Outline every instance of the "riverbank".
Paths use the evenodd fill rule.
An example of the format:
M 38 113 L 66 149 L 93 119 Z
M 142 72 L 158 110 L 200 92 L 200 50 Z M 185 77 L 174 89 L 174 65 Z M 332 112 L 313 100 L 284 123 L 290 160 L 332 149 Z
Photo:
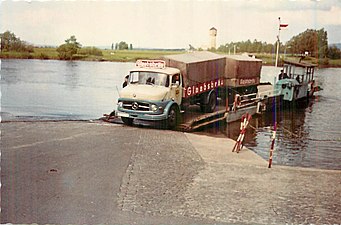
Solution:
M 1 123 L 2 137 L 2 166 L 1 170 L 2 188 L 2 196 L 1 223 L 82 224 L 114 223 L 125 224 L 231 224 L 336 224 L 341 222 L 341 200 L 337 197 L 341 192 L 341 171 L 279 166 L 275 165 L 270 169 L 267 168 L 267 162 L 251 151 L 245 148 L 238 154 L 231 151 L 234 141 L 228 138 L 224 139 L 164 130 L 136 128 L 101 122 L 69 122 L 15 122 Z
M 136 62 L 137 59 L 155 59 L 159 58 L 164 55 L 175 54 L 180 54 L 186 51 L 169 51 L 147 50 L 101 50 L 103 55 L 102 56 L 88 55 L 81 55 L 77 54 L 74 58 L 75 60 L 90 61 L 102 61 L 125 62 Z M 54 60 L 59 60 L 58 51 L 57 53 L 56 48 L 34 48 L 34 53 L 6 52 L 0 53 L 0 58 L 11 59 L 31 59 Z
M 103 55 L 102 56 L 86 55 L 81 55 L 79 54 L 75 55 L 75 60 L 90 61 L 102 61 L 125 62 L 134 62 L 138 59 L 159 59 L 162 55 L 178 54 L 185 53 L 185 51 L 157 50 L 112 50 L 104 49 L 106 50 L 101 50 Z M 4 52 L 0 53 L 0 58 L 7 59 L 29 59 L 52 60 L 59 60 L 58 51 L 57 53 L 56 48 L 34 48 L 34 53 L 18 52 Z M 319 67 L 327 68 L 330 67 L 334 67 L 341 68 L 341 59 L 327 59 L 321 60 L 324 62 L 317 62 L 315 58 L 311 58 L 307 57 L 306 60 L 312 63 L 319 63 Z M 275 61 L 275 54 L 262 54 L 256 53 L 252 55 L 254 55 L 258 58 L 262 60 L 264 66 L 273 66 Z M 216 52 L 219 54 L 225 54 L 227 53 Z M 289 55 L 286 59 L 290 59 Z M 296 58 L 291 57 L 292 60 Z

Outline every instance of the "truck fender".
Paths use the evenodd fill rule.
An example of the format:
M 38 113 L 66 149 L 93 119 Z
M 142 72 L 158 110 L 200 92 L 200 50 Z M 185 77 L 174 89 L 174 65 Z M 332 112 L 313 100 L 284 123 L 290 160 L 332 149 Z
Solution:
M 174 101 L 170 101 L 166 106 L 164 110 L 165 114 L 166 114 L 166 118 L 168 118 L 168 113 L 171 107 L 174 106 L 178 109 L 179 112 L 180 110 L 180 109 L 179 105 L 175 102 Z

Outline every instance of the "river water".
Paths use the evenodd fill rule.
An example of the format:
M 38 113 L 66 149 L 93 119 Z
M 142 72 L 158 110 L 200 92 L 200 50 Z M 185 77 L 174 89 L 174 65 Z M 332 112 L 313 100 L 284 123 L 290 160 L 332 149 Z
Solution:
M 34 120 L 93 120 L 102 117 L 103 113 L 109 113 L 115 108 L 118 92 L 122 86 L 124 76 L 135 65 L 132 63 L 67 61 L 41 60 L 1 60 L 1 121 Z M 278 125 L 273 164 L 331 169 L 341 169 L 341 120 L 340 116 L 341 90 L 341 68 L 329 68 L 327 69 L 317 69 L 316 74 L 317 83 L 323 88 L 307 108 L 278 111 L 277 118 Z M 261 116 L 252 118 L 251 122 L 252 128 L 248 129 L 245 138 L 245 145 L 267 160 L 269 154 L 271 131 L 273 124 L 273 114 L 269 113 Z M 239 132 L 239 121 L 225 126 L 212 125 L 196 133 L 224 138 L 228 137 L 236 139 Z M 274 76 L 278 74 L 279 69 L 271 66 L 262 67 L 262 82 L 273 82 Z

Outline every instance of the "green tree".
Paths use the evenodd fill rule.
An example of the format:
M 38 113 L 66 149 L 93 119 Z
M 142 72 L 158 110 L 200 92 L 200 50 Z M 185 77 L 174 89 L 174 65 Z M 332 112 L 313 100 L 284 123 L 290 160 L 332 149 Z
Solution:
M 275 45 L 276 47 L 276 43 L 274 44 L 269 44 L 265 42 L 258 41 L 256 38 L 252 43 L 250 40 L 245 41 L 235 42 L 226 43 L 225 45 L 220 45 L 217 50 L 220 52 L 230 53 L 234 53 L 234 49 L 238 53 L 242 52 L 259 53 L 272 53 L 274 48 Z M 283 45 L 281 42 L 281 46 L 280 49 L 283 53 L 284 49 Z
M 315 57 L 324 58 L 327 56 L 328 50 L 328 44 L 327 33 L 323 28 L 319 30 L 308 29 L 305 31 L 293 37 L 288 41 L 287 45 L 290 46 L 290 51 L 295 54 L 304 54 L 305 52 L 309 52 L 310 56 Z
M 321 29 L 317 31 L 318 43 L 317 48 L 318 46 L 318 54 L 319 58 L 326 58 L 328 54 L 328 44 L 327 31 L 324 31 L 324 29 Z
M 227 53 L 228 51 L 228 45 L 226 44 L 224 45 L 220 45 L 217 50 L 217 51 Z
M 25 42 L 26 41 L 21 41 L 20 38 L 16 37 L 15 34 L 10 32 L 11 31 L 7 31 L 1 34 L 0 33 L 1 42 L 0 49 L 1 47 L 1 52 L 11 51 L 22 52 L 33 52 L 33 45 L 31 45 Z
M 329 47 L 328 52 L 328 58 L 333 59 L 341 59 L 341 50 L 339 48 L 338 49 L 336 45 L 331 45 L 333 46 Z
M 74 35 L 72 35 L 69 39 L 65 40 L 65 43 L 59 46 L 57 49 L 58 55 L 59 53 L 59 58 L 65 60 L 71 60 L 73 59 L 75 54 L 77 54 L 78 49 L 82 48 L 81 47 L 81 44 L 79 43 Z
M 77 48 L 81 48 L 81 44 L 79 42 L 78 43 L 76 38 L 73 34 L 69 39 L 65 40 L 66 44 L 72 44 L 76 46 Z
M 126 42 L 122 41 L 118 44 L 118 49 L 121 50 L 127 50 L 128 48 L 128 44 Z

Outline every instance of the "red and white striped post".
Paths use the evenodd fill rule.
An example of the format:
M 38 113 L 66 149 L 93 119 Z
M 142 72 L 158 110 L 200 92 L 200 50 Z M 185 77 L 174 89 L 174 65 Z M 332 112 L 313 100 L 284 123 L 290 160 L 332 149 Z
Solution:
M 245 136 L 246 130 L 247 127 L 251 119 L 251 115 L 247 113 L 246 114 L 242 116 L 241 120 L 240 133 L 235 144 L 233 149 L 232 152 L 236 151 L 238 154 L 241 149 L 242 149 L 243 145 L 243 141 Z
M 276 135 L 277 127 L 277 122 L 274 123 L 274 128 L 272 136 L 271 148 L 270 149 L 269 164 L 268 168 L 271 168 L 272 164 L 273 156 L 274 147 Z
M 287 24 L 281 23 L 281 20 L 279 16 L 278 18 L 279 22 L 279 26 L 277 38 L 277 45 L 276 56 L 275 67 L 279 66 L 278 65 L 279 52 L 280 44 L 280 33 L 281 29 L 286 27 L 289 25 Z

